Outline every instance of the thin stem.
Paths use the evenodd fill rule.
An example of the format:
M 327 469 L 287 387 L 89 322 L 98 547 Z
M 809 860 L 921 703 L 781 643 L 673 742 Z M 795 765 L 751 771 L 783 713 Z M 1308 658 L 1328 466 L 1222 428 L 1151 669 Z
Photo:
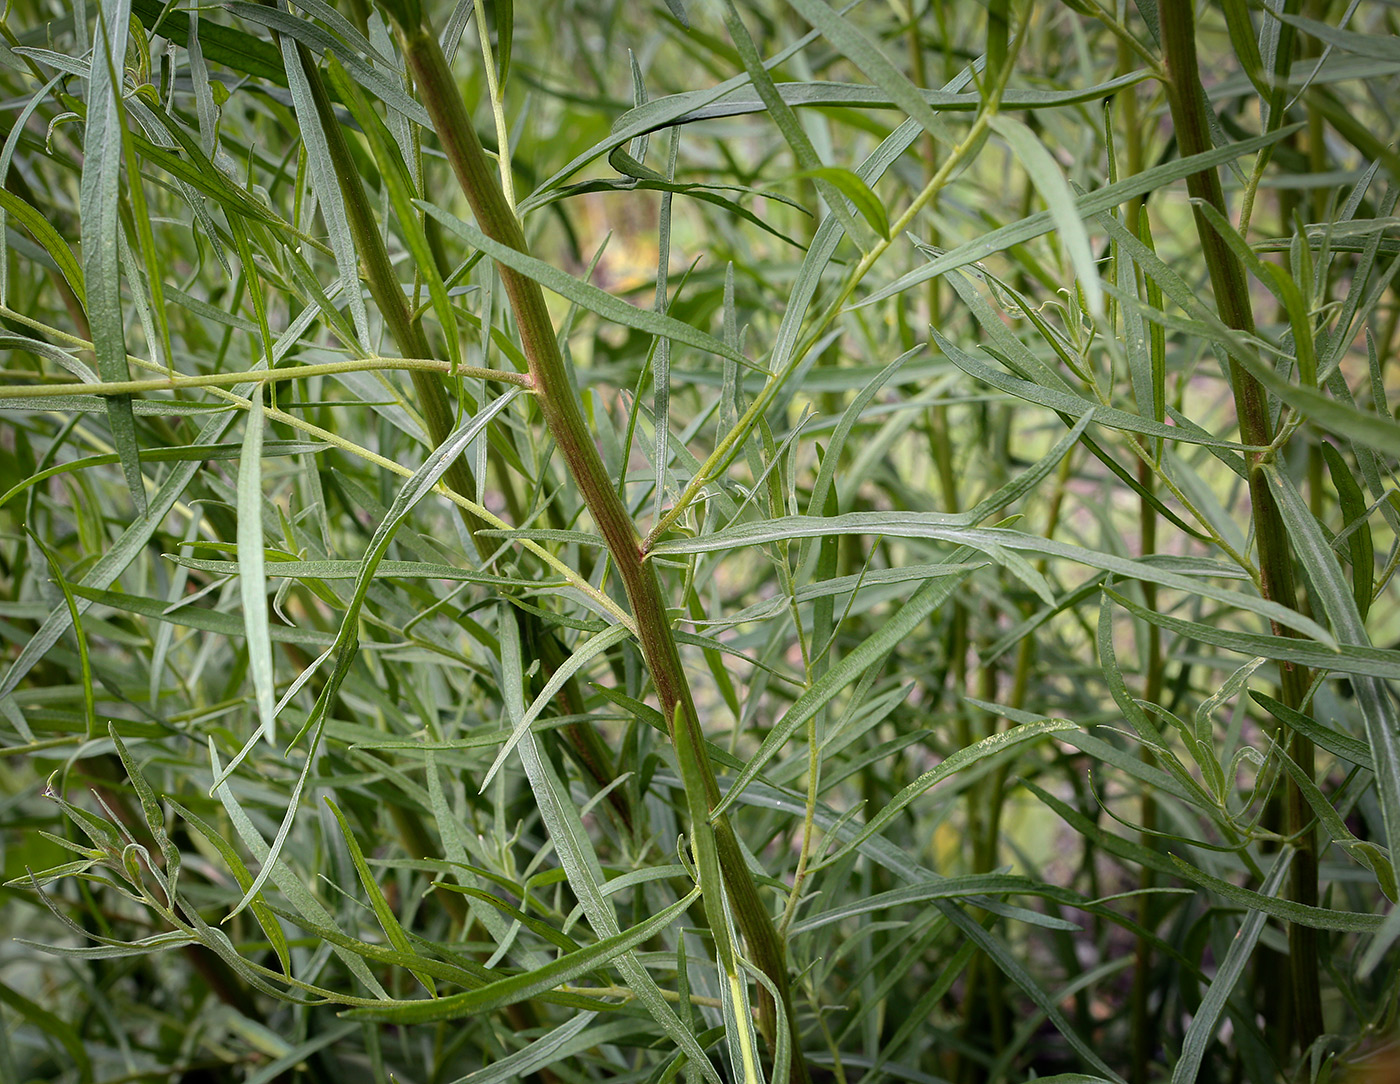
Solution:
M 475 16 L 483 59 L 483 63 L 493 115 L 499 151 L 497 155 L 501 186 L 506 203 L 514 213 L 517 203 L 514 192 L 511 164 L 509 134 L 503 107 L 502 89 L 498 82 L 495 62 L 486 21 L 485 4 L 476 4 Z
M 1150 891 L 1156 884 L 1156 873 L 1145 864 L 1139 872 L 1139 887 L 1143 893 L 1137 901 L 1137 918 L 1141 931 L 1135 939 L 1133 981 L 1130 997 L 1130 1081 L 1134 1084 L 1146 1084 L 1150 1078 L 1152 1059 L 1157 1043 L 1151 1021 L 1152 968 L 1154 951 L 1152 935 L 1153 897 Z M 1158 516 L 1151 500 L 1155 486 L 1155 473 L 1161 470 L 1160 458 L 1142 439 L 1134 443 L 1140 457 L 1137 474 L 1142 491 L 1139 501 L 1140 556 L 1147 558 L 1157 551 Z M 1120 96 L 1127 176 L 1137 175 L 1144 168 L 1144 142 L 1136 88 L 1130 88 Z M 1140 657 L 1145 657 L 1144 701 L 1157 704 L 1161 694 L 1163 667 L 1160 627 L 1147 622 L 1146 643 L 1139 646 Z M 1140 800 L 1141 846 L 1152 848 L 1157 820 L 1156 795 L 1151 787 L 1143 787 Z M 1132 235 L 1142 237 L 1142 218 L 1146 213 L 1143 197 L 1134 197 L 1124 208 L 1124 223 Z M 1157 607 L 1157 585 L 1145 581 L 1141 586 L 1145 606 L 1152 611 Z M 1118 55 L 1119 70 L 1126 73 L 1130 59 L 1126 44 L 1120 37 Z M 1141 760 L 1154 765 L 1156 758 L 1144 742 L 1140 749 Z M 1140 285 L 1143 280 L 1140 272 L 1136 277 Z
M 118 395 L 206 387 L 229 386 L 251 383 L 265 384 L 320 376 L 369 371 L 452 372 L 450 362 L 427 358 L 375 357 L 340 362 L 287 366 L 273 369 L 207 374 L 192 376 L 177 375 L 154 379 L 85 383 L 72 382 L 34 386 L 20 385 L 0 386 L 0 399 L 60 397 L 78 395 Z M 532 382 L 528 374 L 485 368 L 458 366 L 456 371 L 463 376 L 497 381 L 529 389 Z
M 285 424 L 373 465 L 405 478 L 413 476 L 414 468 L 397 462 L 281 409 L 265 406 L 267 419 Z M 590 599 L 598 610 L 635 632 L 635 625 L 631 615 L 615 601 L 594 586 L 546 548 L 527 538 L 516 536 L 515 541 L 569 581 L 570 585 Z M 501 519 L 483 505 L 450 488 L 442 487 L 439 492 L 465 512 L 480 520 L 484 526 L 497 530 L 511 530 L 513 525 Z M 214 385 L 209 391 L 240 409 L 249 409 L 252 400 Z M 151 371 L 164 371 L 162 366 L 148 360 L 129 356 L 129 361 Z
M 710 822 L 709 810 L 719 801 L 720 793 L 654 567 L 644 559 L 635 526 L 602 461 L 573 390 L 539 283 L 498 263 L 535 384 L 540 412 L 608 549 L 630 603 L 641 648 L 681 763 L 703 883 L 706 873 L 705 838 L 712 830 L 719 871 L 753 960 L 780 993 L 792 1038 L 792 1081 L 806 1083 L 808 1076 L 790 996 L 784 947 L 762 901 L 734 830 L 725 816 Z M 497 241 L 525 253 L 529 250 L 521 226 L 493 173 L 433 31 L 425 22 L 401 28 L 405 55 L 442 146 L 482 231 Z M 707 890 L 703 900 L 714 940 L 732 979 L 737 975 L 720 899 Z M 772 1041 L 777 1013 L 769 997 L 759 1001 L 764 1031 Z
M 966 155 L 977 147 L 989 124 L 990 114 L 984 111 L 978 115 L 964 140 L 955 147 L 944 163 L 890 228 L 890 240 L 878 239 L 850 273 L 840 292 L 818 319 L 804 341 L 792 354 L 781 370 L 770 378 L 736 423 L 697 470 L 670 510 L 657 521 L 642 544 L 643 554 L 665 534 L 705 487 L 713 481 L 774 399 L 787 379 L 840 312 L 859 284 L 896 238 L 900 238 L 918 214 L 954 176 Z
M 820 784 L 821 750 L 817 728 L 817 719 L 815 715 L 807 722 L 806 733 L 808 749 L 807 789 L 799 857 L 792 887 L 778 927 L 779 936 L 784 936 L 793 918 L 807 877 L 814 835 L 815 813 Z
M 1099 0 L 1086 0 L 1085 7 L 1092 11 L 1096 16 L 1124 47 L 1132 51 L 1157 78 L 1165 82 L 1167 78 L 1167 70 L 1150 49 L 1132 34 L 1128 30 Z
M 1184 157 L 1206 152 L 1211 144 L 1195 46 L 1194 10 L 1191 0 L 1163 0 L 1159 7 L 1165 58 L 1170 79 L 1166 85 L 1180 152 Z M 1292 608 L 1298 607 L 1287 531 L 1260 467 L 1260 454 L 1249 452 L 1249 488 L 1259 554 L 1261 594 Z M 1193 213 L 1220 315 L 1229 327 L 1252 334 L 1255 327 L 1244 267 L 1197 207 Z M 1323 1032 L 1317 932 L 1295 923 L 1289 926 L 1289 961 L 1297 1036 L 1304 1050 Z M 1318 898 L 1316 839 L 1309 810 L 1297 784 L 1290 781 L 1286 793 L 1286 831 L 1299 848 L 1290 873 L 1294 901 L 1315 906 Z M 1243 443 L 1268 446 L 1273 437 L 1266 396 L 1260 383 L 1232 357 L 1229 371 Z M 1218 171 L 1211 169 L 1187 177 L 1189 195 L 1224 214 L 1228 213 Z M 1281 700 L 1289 707 L 1302 705 L 1310 681 L 1306 667 L 1281 662 Z M 1314 775 L 1314 752 L 1311 740 L 1294 731 L 1290 736 L 1290 754 L 1309 779 Z M 1297 635 L 1275 624 L 1276 635 Z

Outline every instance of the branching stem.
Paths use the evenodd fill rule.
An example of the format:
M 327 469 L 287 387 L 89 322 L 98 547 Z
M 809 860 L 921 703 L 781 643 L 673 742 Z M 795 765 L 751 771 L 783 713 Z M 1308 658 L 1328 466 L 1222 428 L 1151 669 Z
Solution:
M 738 840 L 726 816 L 710 821 L 710 810 L 721 796 L 654 566 L 645 561 L 634 523 L 605 468 L 572 388 L 540 284 L 509 267 L 497 265 L 516 320 L 543 419 L 610 553 L 631 606 L 640 646 L 673 738 L 685 781 L 694 840 L 704 885 L 709 832 L 732 910 L 754 961 L 780 993 L 793 1042 L 792 1081 L 805 1082 L 808 1077 L 790 997 L 784 948 L 768 911 L 762 901 Z M 447 158 L 483 232 L 501 244 L 528 253 L 525 236 L 482 147 L 436 37 L 426 22 L 401 28 L 405 56 Z M 738 973 L 720 898 L 710 889 L 704 895 L 705 910 L 721 958 L 732 977 Z M 760 1012 L 764 1033 L 773 1041 L 777 1012 L 770 998 L 762 998 Z

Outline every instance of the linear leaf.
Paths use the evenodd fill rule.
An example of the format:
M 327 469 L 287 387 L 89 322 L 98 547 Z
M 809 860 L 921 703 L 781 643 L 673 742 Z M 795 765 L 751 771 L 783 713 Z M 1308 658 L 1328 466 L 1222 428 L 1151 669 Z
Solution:
M 818 537 L 834 533 L 929 539 L 978 549 L 996 560 L 1003 551 L 1019 550 L 1077 563 L 1224 602 L 1261 615 L 1299 631 L 1335 649 L 1335 640 L 1322 626 L 1291 609 L 1271 601 L 1215 587 L 1204 578 L 1191 578 L 1146 560 L 1126 558 L 1004 528 L 975 528 L 960 526 L 960 516 L 930 512 L 851 512 L 833 517 L 792 516 L 738 525 L 695 538 L 672 538 L 651 547 L 652 555 L 727 551 L 799 537 Z
M 88 106 L 84 132 L 84 158 L 81 182 L 82 245 L 87 308 L 99 373 L 105 382 L 129 380 L 120 292 L 120 265 L 118 248 L 120 183 L 122 162 L 123 127 L 119 97 L 125 65 L 130 15 L 130 0 L 103 0 L 88 80 Z M 146 495 L 130 395 L 107 398 L 107 415 L 128 487 L 138 517 L 146 515 Z
M 1336 649 L 1296 638 L 1239 631 L 1204 622 L 1194 622 L 1144 607 L 1125 595 L 1107 588 L 1107 593 L 1119 604 L 1139 618 L 1179 635 L 1186 642 L 1197 641 L 1253 657 L 1262 657 L 1278 662 L 1299 663 L 1315 669 L 1364 674 L 1389 680 L 1400 680 L 1400 651 L 1341 643 Z
M 1235 904 L 1301 925 L 1317 929 L 1359 933 L 1376 932 L 1384 922 L 1381 916 L 1369 913 L 1345 911 L 1302 904 L 1262 894 L 1261 892 L 1240 887 L 1206 873 L 1175 855 L 1169 853 L 1168 858 L 1173 869 L 1182 877 L 1214 892 Z
M 622 937 L 613 909 L 601 892 L 602 871 L 582 824 L 578 810 L 547 760 L 541 757 L 533 734 L 527 729 L 518 747 L 543 821 L 568 876 L 569 883 L 594 930 L 604 935 L 605 941 Z M 656 1022 L 711 1084 L 724 1084 L 688 1028 L 684 1026 L 664 998 L 654 980 L 630 951 L 612 955 L 615 963 Z M 698 887 L 686 898 L 692 901 Z
M 627 626 L 614 625 L 584 642 L 555 670 L 539 694 L 514 724 L 509 738 L 504 742 L 484 777 L 479 789 L 483 793 L 497 772 L 528 729 L 547 707 L 559 691 L 585 666 L 600 654 L 631 636 Z
M 822 0 L 788 0 L 789 4 L 868 78 L 897 106 L 935 138 L 942 138 L 945 133 L 943 125 L 918 88 L 892 64 L 879 47 L 866 33 Z
M 353 287 L 347 291 L 353 321 L 359 341 L 367 346 L 370 341 L 367 314 L 359 284 L 359 263 L 346 212 L 344 200 L 331 160 L 327 139 L 296 44 L 291 38 L 284 38 L 281 43 L 283 61 L 302 139 L 306 150 L 311 183 L 323 218 L 327 226 L 341 280 Z
M 684 897 L 630 929 L 565 955 L 538 969 L 495 981 L 477 989 L 433 999 L 409 1001 L 386 1001 L 382 1007 L 352 1009 L 342 1015 L 352 1019 L 367 1019 L 402 1025 L 456 1019 L 467 1015 L 491 1011 L 526 999 L 553 988 L 615 959 L 665 929 L 699 897 L 698 886 Z
M 1229 949 L 1199 1006 L 1193 1015 L 1182 1042 L 1181 1056 L 1173 1068 L 1171 1084 L 1194 1084 L 1207 1046 L 1215 1036 L 1219 1019 L 1254 950 L 1267 918 L 1262 909 L 1249 913 L 1231 940 Z M 1262 896 L 1275 896 L 1280 889 L 1295 852 L 1286 847 L 1278 856 L 1260 889 Z
M 240 592 L 249 663 L 262 735 L 267 742 L 275 740 L 275 681 L 269 625 L 263 525 L 262 453 L 265 414 L 260 391 L 254 394 L 248 411 L 237 482 L 238 506 L 237 533 Z
M 410 956 L 417 955 L 409 938 L 389 904 L 367 863 L 360 845 L 344 816 L 329 795 L 325 795 L 325 800 L 339 825 L 361 883 L 370 899 L 371 906 L 380 925 L 391 945 L 400 952 Z M 415 976 L 433 998 L 437 996 L 435 983 L 429 974 L 414 971 Z
M 337 88 L 367 139 L 398 219 L 401 234 L 413 258 L 416 272 L 426 281 L 454 370 L 462 363 L 461 347 L 456 318 L 446 289 L 419 219 L 413 208 L 413 182 L 392 135 L 338 62 L 332 56 L 328 67 L 331 85 Z
M 1077 724 L 1065 719 L 1042 719 L 990 735 L 949 755 L 938 766 L 923 774 L 904 788 L 863 826 L 853 840 L 844 844 L 840 851 L 827 862 L 832 861 L 861 842 L 879 832 L 911 802 L 940 782 L 981 761 L 1052 733 L 1078 729 Z
M 484 430 L 487 424 L 515 398 L 520 389 L 511 389 L 460 426 L 436 449 L 400 490 L 369 544 L 352 596 L 335 641 L 336 655 L 335 665 L 298 737 L 308 732 L 312 734 L 303 769 L 299 774 L 279 830 L 260 872 L 225 921 L 237 914 L 255 897 L 274 868 L 296 813 L 301 793 L 313 762 L 326 717 L 356 656 L 359 642 L 359 614 L 378 565 L 395 534 L 409 513 L 435 486 L 464 448 Z M 224 781 L 236 762 L 216 775 L 215 790 L 221 794 L 229 789 Z
M 1319 601 L 1343 645 L 1338 670 L 1346 671 L 1345 653 L 1348 645 L 1369 646 L 1370 641 L 1353 595 L 1333 551 L 1296 487 L 1272 462 L 1263 468 L 1288 533 L 1308 572 Z M 1378 678 L 1354 674 L 1352 683 L 1365 725 L 1373 762 L 1387 841 L 1393 852 L 1400 844 L 1400 718 L 1390 691 Z
M 991 118 L 990 125 L 1008 144 L 1045 202 L 1065 245 L 1079 288 L 1083 291 L 1090 313 L 1099 317 L 1103 312 L 1103 290 L 1083 219 L 1076 208 L 1074 195 L 1058 163 L 1041 142 L 1025 124 L 1001 112 Z
M 0 207 L 28 230 L 50 256 L 81 302 L 86 294 L 83 270 L 68 244 L 46 218 L 25 201 L 5 188 L 0 187 Z
M 1188 176 L 1253 153 L 1290 135 L 1299 126 L 1293 126 L 1159 165 L 1078 197 L 1074 205 L 1081 218 L 1086 219 Z M 924 266 L 902 276 L 894 282 L 865 296 L 855 307 L 864 307 L 904 292 L 917 285 L 1043 235 L 1057 227 L 1054 219 L 1047 210 L 994 230 L 945 252 Z M 1002 108 L 1009 108 L 1009 103 L 1003 100 Z

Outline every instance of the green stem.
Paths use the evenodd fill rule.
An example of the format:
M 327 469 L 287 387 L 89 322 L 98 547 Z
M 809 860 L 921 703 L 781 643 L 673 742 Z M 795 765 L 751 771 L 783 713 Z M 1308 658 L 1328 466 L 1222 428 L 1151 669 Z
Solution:
M 1136 937 L 1133 985 L 1131 993 L 1131 1084 L 1147 1084 L 1157 1039 L 1151 1024 L 1150 1001 L 1152 986 L 1152 889 L 1157 878 L 1150 867 L 1142 866 L 1139 876 L 1139 887 L 1143 892 L 1138 901 L 1137 919 L 1144 932 Z M 1144 701 L 1148 704 L 1158 704 L 1161 696 L 1163 669 L 1160 627 L 1149 623 L 1143 653 L 1145 660 Z M 1138 502 L 1142 558 L 1150 557 L 1157 550 L 1157 514 L 1145 497 Z M 1141 846 L 1154 847 L 1157 818 L 1157 805 L 1152 788 L 1145 787 L 1142 794 L 1140 820 L 1142 829 Z M 1154 474 L 1146 460 L 1139 462 L 1139 479 L 1146 495 L 1153 491 Z M 1144 606 L 1156 610 L 1157 585 L 1143 581 L 1142 587 Z M 1145 744 L 1140 751 L 1141 759 L 1150 764 L 1156 763 L 1154 754 Z
M 1139 872 L 1139 887 L 1143 893 L 1137 901 L 1137 921 L 1143 931 L 1135 939 L 1133 983 L 1130 995 L 1130 1084 L 1148 1084 L 1157 1038 L 1151 1025 L 1153 896 L 1150 891 L 1156 884 L 1155 871 L 1144 865 Z M 1151 499 L 1155 486 L 1152 452 L 1145 442 L 1139 442 L 1138 478 L 1143 491 L 1139 501 L 1140 553 L 1145 559 L 1156 552 L 1158 517 Z M 1123 131 L 1127 176 L 1138 174 L 1144 169 L 1143 133 L 1135 87 L 1118 97 L 1122 105 Z M 1151 705 L 1160 702 L 1163 668 L 1160 627 L 1148 622 L 1145 641 L 1138 653 L 1145 670 L 1143 700 Z M 1140 802 L 1141 845 L 1153 848 L 1158 813 L 1155 794 L 1150 787 L 1143 787 Z M 1146 214 L 1143 197 L 1134 197 L 1124 208 L 1125 225 L 1134 236 L 1142 236 L 1141 219 Z M 1156 585 L 1145 581 L 1142 585 L 1144 605 L 1154 611 L 1158 602 Z M 1132 59 L 1125 43 L 1119 38 L 1118 59 L 1120 72 L 1128 72 Z M 1145 744 L 1140 749 L 1141 760 L 1154 765 L 1156 757 Z
M 1166 86 L 1180 153 L 1185 157 L 1210 150 L 1211 143 L 1196 51 L 1192 0 L 1163 0 L 1159 9 L 1166 67 L 1170 78 Z M 1260 467 L 1260 453 L 1250 453 L 1249 494 L 1254 515 L 1262 596 L 1296 609 L 1297 602 L 1290 548 L 1285 528 Z M 1240 262 L 1198 209 L 1193 213 L 1221 319 L 1230 327 L 1252 335 L 1255 329 L 1246 276 Z M 1317 932 L 1293 923 L 1289 928 L 1289 963 L 1297 1036 L 1304 1050 L 1323 1032 Z M 1318 898 L 1316 840 L 1309 811 L 1297 785 L 1290 781 L 1286 793 L 1286 829 L 1298 850 L 1291 871 L 1291 895 L 1296 902 L 1315 906 Z M 1268 446 L 1274 436 L 1263 386 L 1232 357 L 1228 369 L 1243 443 Z M 1228 213 L 1218 172 L 1212 169 L 1187 177 L 1190 197 Z M 1281 662 L 1281 700 L 1290 707 L 1301 707 L 1310 681 L 1306 667 Z M 1314 771 L 1313 742 L 1294 731 L 1290 736 L 1289 753 L 1309 779 Z M 1276 635 L 1296 635 L 1293 631 L 1275 625 Z
M 966 158 L 980 143 L 989 126 L 990 112 L 985 109 L 978 114 L 969 131 L 898 219 L 890 227 L 890 240 L 879 239 L 849 273 L 836 295 L 816 321 L 804 339 L 789 355 L 782 369 L 771 376 L 731 429 L 720 440 L 671 507 L 654 525 L 642 544 L 644 551 L 664 535 L 705 487 L 719 475 L 807 353 L 841 312 L 859 284 L 892 244 L 956 174 Z
M 506 266 L 497 265 L 521 336 L 541 414 L 609 551 L 627 595 L 637 627 L 640 646 L 682 762 L 693 832 L 699 841 L 720 793 L 654 567 L 644 559 L 637 531 L 602 462 L 571 385 L 540 284 Z M 425 21 L 402 29 L 405 57 L 444 150 L 482 231 L 503 245 L 528 252 L 523 230 L 494 175 L 434 33 Z M 725 887 L 754 961 L 779 991 L 792 1037 L 792 1081 L 805 1083 L 808 1077 L 790 997 L 784 949 L 726 816 L 713 821 L 714 841 Z M 722 902 L 707 892 L 703 901 L 717 945 L 726 936 Z M 776 1011 L 769 998 L 760 1001 L 765 1033 L 773 1041 Z M 690 779 L 699 780 L 703 791 L 696 794 Z
M 450 362 L 428 358 L 368 357 L 340 362 L 287 366 L 270 370 L 241 371 L 114 382 L 80 383 L 75 382 L 38 385 L 7 385 L 0 388 L 0 399 L 15 398 L 64 397 L 75 395 L 99 395 L 138 394 L 155 391 L 277 382 L 363 371 L 395 371 L 451 373 Z M 458 366 L 456 372 L 462 376 L 480 378 L 527 387 L 530 379 L 522 373 L 465 366 Z

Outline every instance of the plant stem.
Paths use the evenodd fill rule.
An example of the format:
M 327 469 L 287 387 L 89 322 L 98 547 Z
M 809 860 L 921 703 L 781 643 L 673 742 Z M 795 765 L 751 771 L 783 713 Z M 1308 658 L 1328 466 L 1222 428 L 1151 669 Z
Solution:
M 571 385 L 539 283 L 503 265 L 497 265 L 516 320 L 543 418 L 613 559 L 634 615 L 641 649 L 684 768 L 688 758 L 704 790 L 695 794 L 687 779 L 687 797 L 692 813 L 692 832 L 699 838 L 720 794 L 654 567 L 644 560 L 637 531 L 602 462 Z M 523 253 L 529 251 L 521 225 L 500 189 L 435 36 L 426 21 L 402 28 L 405 56 L 442 146 L 484 234 Z M 779 991 L 792 1039 L 792 1081 L 805 1083 L 808 1077 L 790 997 L 784 949 L 727 817 L 719 817 L 712 826 L 725 888 L 754 961 Z M 717 942 L 726 935 L 722 901 L 705 894 L 705 909 Z M 760 999 L 764 1031 L 772 1043 L 777 1013 L 769 997 Z
M 1159 7 L 1164 53 L 1169 79 L 1166 87 L 1180 154 L 1187 156 L 1208 151 L 1211 143 L 1196 51 L 1192 0 L 1163 0 Z M 1261 594 L 1294 609 L 1297 605 L 1290 548 L 1285 528 L 1261 470 L 1261 453 L 1249 452 L 1249 490 L 1259 554 Z M 1194 211 L 1197 231 L 1221 318 L 1229 327 L 1252 334 L 1255 328 L 1245 272 L 1240 262 L 1198 209 Z M 1296 924 L 1289 925 L 1289 962 L 1296 1031 L 1301 1048 L 1306 1050 L 1323 1031 L 1320 991 L 1320 964 L 1315 930 Z M 1316 837 L 1309 825 L 1311 816 L 1298 786 L 1290 780 L 1286 792 L 1286 829 L 1298 851 L 1290 871 L 1292 899 L 1315 907 L 1318 898 Z M 1232 357 L 1228 369 L 1243 443 L 1268 446 L 1274 436 L 1263 386 Z M 1216 169 L 1191 174 L 1186 181 L 1191 197 L 1227 214 L 1223 190 Z M 1301 707 L 1310 681 L 1305 666 L 1280 662 L 1282 702 L 1291 707 Z M 1289 754 L 1310 780 L 1314 772 L 1313 742 L 1295 731 L 1290 735 Z M 1273 631 L 1280 636 L 1297 634 L 1276 624 Z
M 1152 940 L 1153 897 L 1150 891 L 1156 884 L 1156 874 L 1149 866 L 1142 866 L 1139 876 L 1140 895 L 1137 905 L 1137 921 L 1142 930 L 1135 939 L 1133 981 L 1130 997 L 1130 1034 L 1131 1060 L 1129 1080 L 1134 1084 L 1147 1084 L 1157 1043 L 1151 1020 L 1153 945 Z M 1145 441 L 1139 441 L 1138 479 L 1143 491 L 1139 499 L 1140 556 L 1146 558 L 1157 552 L 1158 515 L 1151 500 L 1155 487 L 1152 451 Z M 1123 131 L 1127 176 L 1138 174 L 1144 169 L 1143 131 L 1138 106 L 1136 88 L 1130 88 L 1118 97 L 1122 105 Z M 1144 671 L 1143 700 L 1155 705 L 1161 697 L 1163 666 L 1160 627 L 1147 622 L 1145 643 L 1139 643 L 1139 659 Z M 1154 790 L 1144 786 L 1140 801 L 1141 846 L 1153 848 L 1158 811 Z M 1146 213 L 1143 197 L 1134 197 L 1124 208 L 1124 224 L 1134 236 L 1143 237 L 1142 220 Z M 1144 581 L 1141 586 L 1144 605 L 1151 610 L 1157 609 L 1157 585 Z M 1131 60 L 1126 44 L 1120 37 L 1118 48 L 1119 72 L 1128 72 Z M 1140 749 L 1140 757 L 1145 763 L 1155 764 L 1156 757 L 1144 743 Z M 1153 404 L 1158 414 L 1164 411 L 1164 404 Z
M 269 383 L 362 371 L 396 371 L 450 373 L 450 362 L 428 358 L 369 357 L 338 362 L 287 366 L 276 369 L 217 373 L 114 382 L 45 384 L 37 386 L 11 385 L 0 387 L 0 399 L 21 398 L 60 397 L 84 394 L 93 395 L 141 394 L 146 392 L 259 383 Z M 520 373 L 459 365 L 457 372 L 461 375 L 529 387 L 529 377 Z
M 771 376 L 729 432 L 720 440 L 667 512 L 654 525 L 643 543 L 643 552 L 663 536 L 705 487 L 719 475 L 792 373 L 815 343 L 840 313 L 860 282 L 894 242 L 879 239 L 850 272 L 835 297 L 816 321 L 804 340 L 793 350 L 781 370 Z M 967 155 L 975 149 L 988 129 L 991 114 L 985 109 L 978 114 L 969 131 L 897 220 L 890 225 L 890 239 L 899 238 L 916 217 L 957 173 Z

